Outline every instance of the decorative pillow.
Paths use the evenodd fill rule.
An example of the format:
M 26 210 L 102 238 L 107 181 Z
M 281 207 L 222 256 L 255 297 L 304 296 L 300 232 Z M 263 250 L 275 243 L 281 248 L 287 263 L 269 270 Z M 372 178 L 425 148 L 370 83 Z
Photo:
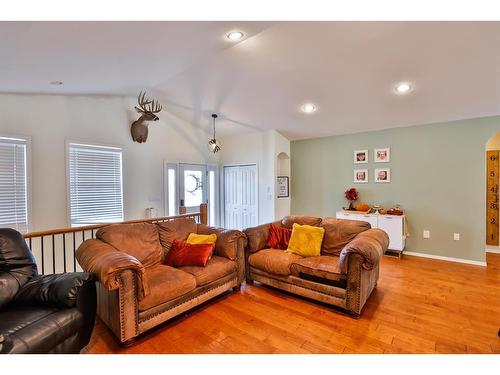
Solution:
M 217 239 L 217 235 L 215 233 L 207 235 L 192 233 L 190 233 L 186 241 L 187 243 L 192 244 L 215 244 Z
M 321 252 L 321 248 L 325 230 L 323 229 L 325 228 L 306 225 L 301 225 L 294 223 L 288 247 L 286 251 L 292 253 L 294 253 L 306 257 L 315 256 L 319 256 Z
M 276 224 L 272 223 L 270 226 L 269 233 L 266 246 L 270 248 L 277 249 L 285 250 L 287 249 L 292 231 L 291 229 L 282 227 Z
M 215 245 L 213 244 L 190 244 L 182 241 L 174 240 L 170 250 L 166 256 L 165 260 L 165 264 L 172 267 L 189 266 L 200 266 L 204 267 L 212 255 Z

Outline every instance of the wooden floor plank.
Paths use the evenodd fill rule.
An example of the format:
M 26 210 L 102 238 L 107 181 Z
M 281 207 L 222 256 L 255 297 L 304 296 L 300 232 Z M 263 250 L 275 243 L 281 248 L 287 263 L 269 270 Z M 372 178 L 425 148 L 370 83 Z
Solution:
M 429 259 L 406 256 L 401 260 L 384 257 L 381 264 L 380 279 L 377 288 L 368 301 L 360 319 L 356 319 L 326 305 L 260 285 L 245 285 L 239 292 L 226 294 L 180 317 L 173 319 L 138 339 L 134 347 L 122 348 L 104 324 L 98 320 L 90 343 L 84 352 L 89 353 L 449 353 L 500 353 L 500 338 L 496 337 L 500 325 L 500 268 L 497 263 L 489 268 Z

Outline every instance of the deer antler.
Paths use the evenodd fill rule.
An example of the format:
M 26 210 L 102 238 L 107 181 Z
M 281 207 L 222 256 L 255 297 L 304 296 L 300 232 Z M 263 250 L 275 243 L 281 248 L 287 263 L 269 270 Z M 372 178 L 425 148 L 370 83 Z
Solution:
M 142 114 L 153 113 L 158 113 L 162 110 L 162 106 L 159 102 L 155 100 L 151 100 L 145 96 L 146 92 L 141 91 L 139 94 L 138 99 L 138 103 L 139 107 L 135 107 L 136 111 Z

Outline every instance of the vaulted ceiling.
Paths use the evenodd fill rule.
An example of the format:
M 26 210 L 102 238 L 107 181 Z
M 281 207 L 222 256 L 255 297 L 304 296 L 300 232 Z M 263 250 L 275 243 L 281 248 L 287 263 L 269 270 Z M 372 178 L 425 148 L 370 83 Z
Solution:
M 205 129 L 210 127 L 210 113 L 217 112 L 220 116 L 219 133 L 230 134 L 259 129 L 276 129 L 291 139 L 297 139 L 357 132 L 500 114 L 500 22 L 0 22 L 0 49 L 3 53 L 0 68 L 0 92 L 17 93 L 116 95 L 136 96 L 139 90 L 147 89 L 161 100 L 168 111 Z M 405 95 L 396 95 L 394 88 L 397 82 L 411 82 L 413 90 Z M 224 37 L 230 30 L 241 30 L 246 35 L 241 42 L 230 42 Z M 299 107 L 306 102 L 313 102 L 318 107 L 314 114 L 303 114 Z M 64 81 L 62 86 L 49 85 L 50 81 Z

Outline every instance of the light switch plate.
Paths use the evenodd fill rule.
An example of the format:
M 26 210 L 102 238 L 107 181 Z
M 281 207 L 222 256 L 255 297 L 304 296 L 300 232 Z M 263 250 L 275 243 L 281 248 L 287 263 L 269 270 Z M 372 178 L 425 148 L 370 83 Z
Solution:
M 454 233 L 454 237 L 453 237 L 455 241 L 459 241 L 460 239 L 460 233 Z
M 430 231 L 428 230 L 424 230 L 423 233 L 423 238 L 425 239 L 429 239 L 430 237 Z

